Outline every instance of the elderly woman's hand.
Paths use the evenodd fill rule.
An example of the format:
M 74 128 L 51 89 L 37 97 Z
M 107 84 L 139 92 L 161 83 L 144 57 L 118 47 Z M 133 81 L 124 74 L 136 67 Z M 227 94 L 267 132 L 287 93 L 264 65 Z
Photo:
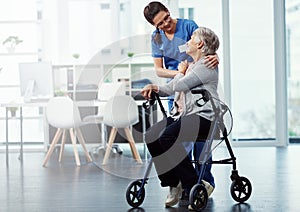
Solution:
M 185 74 L 187 69 L 188 69 L 188 64 L 187 60 L 183 61 L 178 65 L 178 71 L 183 74 Z
M 158 86 L 154 84 L 149 84 L 145 86 L 141 91 L 142 96 L 146 99 L 150 99 L 151 97 L 151 95 L 152 91 L 157 92 L 158 92 Z

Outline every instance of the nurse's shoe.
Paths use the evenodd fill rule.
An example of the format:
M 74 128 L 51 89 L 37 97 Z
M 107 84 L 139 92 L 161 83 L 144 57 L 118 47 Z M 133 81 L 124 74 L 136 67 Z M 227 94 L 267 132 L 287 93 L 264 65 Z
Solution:
M 210 197 L 214 190 L 214 188 L 211 184 L 204 180 L 202 180 L 202 182 L 205 187 L 207 191 L 208 197 Z

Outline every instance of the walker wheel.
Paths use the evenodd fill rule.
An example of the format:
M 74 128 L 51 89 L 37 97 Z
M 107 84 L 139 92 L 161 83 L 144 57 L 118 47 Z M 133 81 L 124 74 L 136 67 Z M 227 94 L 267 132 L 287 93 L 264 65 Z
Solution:
M 208 200 L 208 194 L 206 189 L 204 185 L 200 184 L 195 184 L 191 190 L 189 198 L 191 206 L 195 211 L 200 211 L 206 208 Z
M 129 205 L 135 208 L 139 207 L 143 202 L 145 197 L 145 189 L 143 185 L 142 187 L 142 181 L 140 180 L 136 180 L 132 182 L 131 182 L 128 187 L 126 193 L 126 199 Z
M 234 200 L 240 203 L 242 203 L 248 200 L 251 195 L 252 189 L 252 187 L 250 181 L 245 177 L 240 177 L 232 181 L 231 188 L 230 187 L 231 193 L 231 195 Z

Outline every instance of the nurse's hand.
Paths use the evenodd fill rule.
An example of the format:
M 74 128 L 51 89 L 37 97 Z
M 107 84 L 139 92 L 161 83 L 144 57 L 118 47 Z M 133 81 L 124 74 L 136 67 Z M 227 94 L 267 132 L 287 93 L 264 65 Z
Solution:
M 209 69 L 213 69 L 217 67 L 219 63 L 219 58 L 217 54 L 213 55 L 209 55 L 205 56 L 204 65 L 205 63 L 206 67 L 211 68 Z

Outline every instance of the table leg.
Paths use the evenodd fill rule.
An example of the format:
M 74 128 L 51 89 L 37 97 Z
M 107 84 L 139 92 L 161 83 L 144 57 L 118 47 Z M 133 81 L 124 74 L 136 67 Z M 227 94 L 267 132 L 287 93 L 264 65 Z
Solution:
M 104 148 L 105 150 L 107 143 L 107 130 L 105 125 L 102 121 L 101 126 L 101 135 L 102 145 Z
M 5 107 L 6 113 L 5 119 L 6 127 L 6 164 L 7 166 L 9 165 L 8 150 L 9 152 L 8 145 L 8 107 Z
M 23 161 L 23 118 L 22 111 L 22 107 L 20 107 L 20 155 L 19 157 L 20 161 Z

